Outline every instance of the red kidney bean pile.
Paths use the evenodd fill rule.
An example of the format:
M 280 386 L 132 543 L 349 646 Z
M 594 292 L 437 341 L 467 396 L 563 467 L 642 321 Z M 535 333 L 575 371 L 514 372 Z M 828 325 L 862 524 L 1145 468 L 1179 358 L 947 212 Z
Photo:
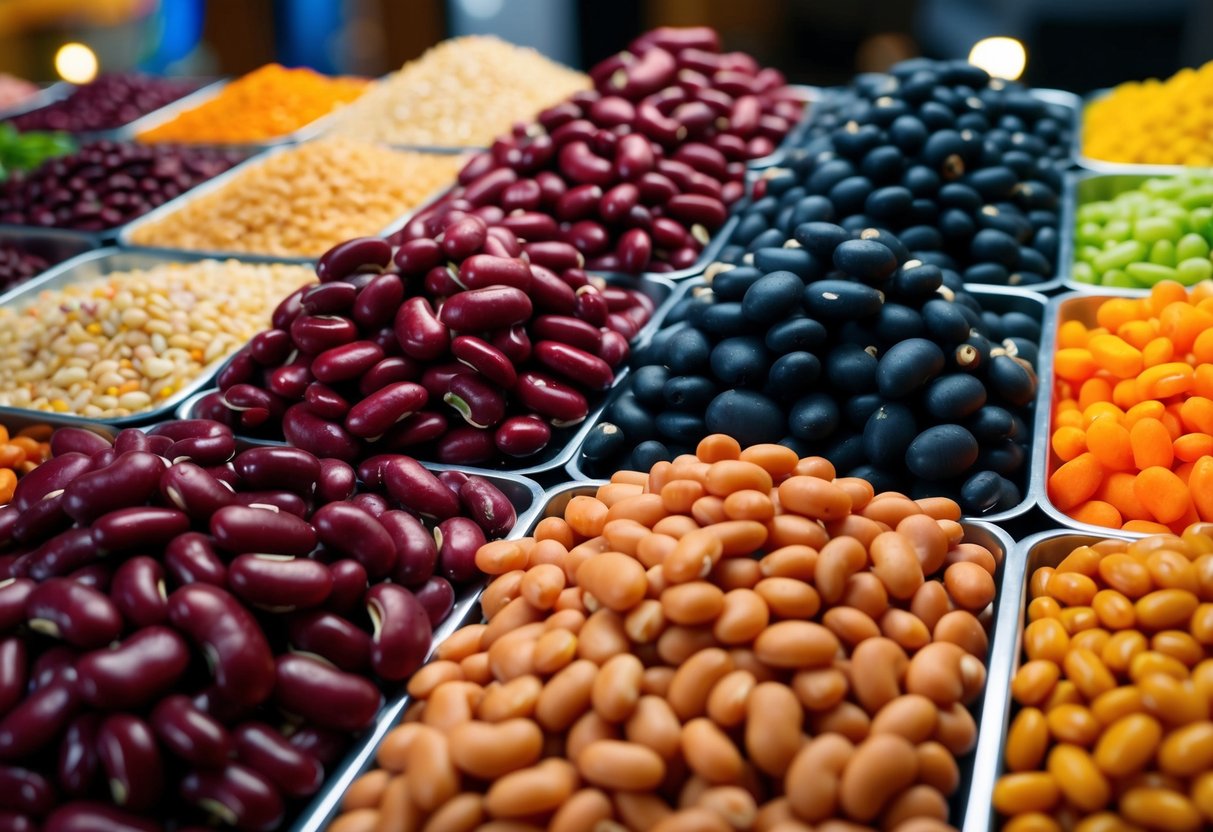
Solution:
M 128 222 L 226 170 L 242 160 L 243 155 L 239 151 L 121 143 L 106 140 L 87 144 L 75 153 L 48 161 L 32 172 L 15 172 L 0 188 L 0 223 L 97 231 L 110 229 Z
M 425 661 L 435 625 L 452 610 L 455 583 L 479 576 L 474 557 L 480 545 L 509 531 L 516 517 L 507 497 L 488 480 L 451 472 L 434 475 L 408 456 L 386 455 L 365 461 L 359 469 L 294 448 L 256 447 L 238 453 L 231 430 L 215 421 L 187 420 L 119 432 L 113 442 L 83 429 L 62 428 L 51 437 L 53 457 L 20 480 L 9 504 L 0 508 L 0 828 L 160 830 L 169 818 L 182 824 L 209 819 L 244 830 L 279 829 L 293 801 L 313 794 L 355 733 L 370 726 L 382 703 L 381 689 L 397 685 Z
M 500 223 L 528 242 L 561 241 L 574 245 L 590 269 L 634 273 L 665 272 L 692 266 L 712 234 L 725 224 L 729 206 L 744 195 L 746 162 L 771 153 L 800 117 L 803 104 L 786 85 L 780 71 L 761 67 L 747 53 L 722 53 L 718 34 L 708 27 L 656 29 L 638 38 L 625 50 L 601 62 L 589 72 L 596 86 L 540 113 L 535 124 L 521 124 L 467 163 L 455 188 L 434 207 L 422 213 L 397 234 L 399 241 L 437 235 L 452 213 L 474 212 L 490 223 Z
M 88 84 L 78 87 L 69 95 L 44 107 L 17 116 L 9 121 L 20 130 L 62 130 L 72 132 L 102 131 L 121 127 L 198 89 L 199 83 L 193 80 L 162 78 L 132 73 L 104 74 Z
M 0 291 L 9 289 L 35 276 L 48 268 L 50 264 L 44 259 L 38 255 L 11 244 L 0 244 Z
M 372 453 L 402 451 L 451 464 L 479 464 L 534 455 L 551 442 L 553 429 L 577 424 L 588 415 L 590 399 L 610 387 L 633 339 L 653 314 L 653 301 L 637 290 L 613 287 L 585 275 L 575 248 L 560 241 L 522 243 L 508 230 L 467 214 L 449 224 L 437 239 L 415 238 L 395 249 L 381 238 L 359 238 L 334 247 L 320 259 L 317 270 L 321 283 L 288 296 L 273 313 L 273 328 L 259 334 L 219 373 L 219 392 L 203 399 L 199 415 L 220 419 L 244 432 L 279 428 L 290 443 L 319 455 L 354 461 Z

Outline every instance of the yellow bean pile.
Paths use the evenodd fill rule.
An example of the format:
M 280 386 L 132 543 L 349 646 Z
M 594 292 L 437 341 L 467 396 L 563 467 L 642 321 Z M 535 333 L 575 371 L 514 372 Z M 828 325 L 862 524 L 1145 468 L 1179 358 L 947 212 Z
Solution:
M 0 307 L 0 405 L 100 418 L 124 417 L 153 407 L 196 379 L 206 366 L 228 356 L 269 323 L 270 315 L 281 298 L 316 278 L 308 266 L 210 261 L 189 264 L 173 263 L 144 270 L 111 273 L 107 276 L 40 293 L 32 303 L 19 309 Z
M 1166 80 L 1152 79 L 1118 85 L 1107 95 L 1092 102 L 1085 110 L 1083 128 L 1083 153 L 1088 157 L 1110 162 L 1204 166 L 1213 164 L 1213 61 L 1197 69 L 1185 68 Z

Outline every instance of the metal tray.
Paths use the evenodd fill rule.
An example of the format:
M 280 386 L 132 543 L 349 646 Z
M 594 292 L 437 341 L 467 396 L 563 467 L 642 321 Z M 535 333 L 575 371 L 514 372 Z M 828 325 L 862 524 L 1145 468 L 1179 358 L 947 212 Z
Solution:
M 1021 662 L 1022 638 L 1027 600 L 1027 590 L 1032 572 L 1042 566 L 1056 566 L 1072 549 L 1106 539 L 1133 539 L 1127 533 L 1106 529 L 1096 535 L 1064 530 L 1042 532 L 1028 537 L 1016 545 L 1004 568 L 995 608 L 995 623 L 987 667 L 986 696 L 981 711 L 975 761 L 970 779 L 970 799 L 963 820 L 962 832 L 986 832 L 999 826 L 991 804 L 994 785 L 1004 771 L 1004 748 L 1013 704 L 1009 689 L 1011 681 Z
M 375 753 L 386 734 L 395 726 L 410 703 L 409 697 L 405 695 L 385 708 L 375 729 L 362 740 L 341 765 L 339 773 L 333 776 L 292 827 L 292 832 L 323 832 L 339 814 L 344 793 L 355 780 L 373 766 Z M 979 521 L 961 521 L 965 531 L 964 541 L 977 543 L 1000 555 L 996 579 L 1000 584 L 1012 556 L 1014 542 L 1005 532 L 990 524 Z M 592 482 L 570 483 L 548 490 L 541 508 L 531 519 L 532 526 L 519 536 L 530 534 L 534 524 L 547 517 L 560 516 L 571 499 L 577 496 L 592 496 L 605 481 L 597 480 Z M 435 633 L 435 645 L 461 627 L 482 620 L 478 591 L 461 598 L 452 613 Z M 954 819 L 963 816 L 966 810 L 978 808 L 971 798 L 976 792 L 965 793 L 961 788 L 950 802 L 950 816 Z M 969 774 L 978 760 L 971 754 L 959 762 L 961 784 L 970 782 Z M 980 708 L 983 717 L 997 695 L 990 697 L 984 693 L 973 710 Z M 1001 630 L 1002 626 L 996 618 L 991 634 L 993 640 Z M 993 690 L 987 680 L 987 690 Z M 1001 593 L 996 603 L 1001 603 Z
M 48 425 L 53 428 L 72 427 L 85 429 L 111 440 L 117 435 L 118 429 L 102 423 L 78 419 L 57 413 L 8 408 L 1 408 L 0 413 L 0 423 L 13 434 L 24 428 L 37 425 Z
M 606 390 L 597 404 L 592 406 L 585 420 L 573 427 L 553 429 L 553 438 L 548 447 L 534 456 L 515 461 L 520 467 L 513 467 L 506 462 L 495 468 L 453 466 L 468 473 L 536 477 L 560 470 L 568 464 L 592 427 L 599 420 L 611 392 Z M 673 301 L 676 289 L 673 283 L 667 280 L 647 279 L 639 282 L 608 275 L 607 282 L 639 290 L 654 300 L 657 305 L 653 317 L 632 342 L 633 349 L 644 345 L 656 330 L 659 321 L 663 318 Z M 182 401 L 176 415 L 180 419 L 196 418 L 195 410 L 200 399 L 213 390 L 195 388 L 190 397 Z M 265 438 L 245 435 L 238 438 L 251 444 L 280 445 L 288 444 L 279 437 Z M 629 372 L 625 364 L 617 373 L 612 389 L 618 387 Z M 427 465 L 432 464 L 423 457 L 418 457 Z
M 1045 333 L 1048 326 L 1047 311 L 1049 300 L 1040 294 L 1011 287 L 972 285 L 965 289 L 978 298 L 984 309 L 1001 313 L 1016 311 L 1024 313 L 1042 322 L 1041 357 L 1037 365 L 1038 397 L 1035 407 L 1041 407 L 1039 397 L 1045 383 L 1045 374 L 1042 370 Z M 1030 511 L 1044 496 L 1044 478 L 1038 476 L 1036 457 L 1039 433 L 1035 432 L 1026 461 L 1027 468 L 1022 486 L 1022 500 L 1014 507 L 1002 512 L 973 518 L 971 519 L 997 523 L 1020 517 Z M 680 283 L 678 292 L 662 310 L 662 316 L 657 328 L 662 328 L 670 309 L 696 289 L 705 285 L 701 279 Z M 570 478 L 580 481 L 596 480 L 581 469 L 580 462 L 584 438 L 578 444 L 565 468 Z M 627 386 L 619 385 L 612 393 L 600 412 L 605 413 L 606 405 L 625 392 Z M 1038 416 L 1031 420 L 1038 425 Z M 601 420 L 600 414 L 594 424 Z
M 60 81 L 45 86 L 31 97 L 9 108 L 0 110 L 0 122 L 39 109 L 68 96 L 74 91 L 75 86 L 66 82 Z
M 804 105 L 801 118 L 791 126 L 780 145 L 771 154 L 748 161 L 746 166 L 751 170 L 759 170 L 779 165 L 785 157 L 788 151 L 801 143 L 803 133 L 811 123 L 812 108 L 834 89 L 810 85 L 790 84 L 786 86 L 800 95 Z
M 0 225 L 0 245 L 8 244 L 41 257 L 49 263 L 51 268 L 78 255 L 96 248 L 98 244 L 94 237 L 86 233 L 56 229 L 41 229 L 24 226 Z M 26 284 L 41 275 L 36 275 L 15 288 Z
M 104 248 L 82 254 L 48 270 L 41 275 L 7 292 L 0 295 L 0 307 L 21 308 L 34 300 L 41 291 L 57 289 L 67 285 L 102 277 L 113 272 L 149 268 L 167 263 L 190 263 L 215 258 L 193 253 L 168 254 L 146 251 L 124 251 L 114 248 Z M 213 362 L 202 370 L 195 379 L 156 407 L 130 416 L 96 419 L 66 414 L 51 414 L 22 408 L 0 407 L 0 424 L 13 417 L 33 414 L 37 417 L 56 415 L 66 424 L 84 426 L 107 425 L 117 427 L 137 426 L 172 419 L 177 407 L 196 392 L 209 384 L 225 361 L 225 357 Z M 287 262 L 271 258 L 231 258 L 253 263 Z

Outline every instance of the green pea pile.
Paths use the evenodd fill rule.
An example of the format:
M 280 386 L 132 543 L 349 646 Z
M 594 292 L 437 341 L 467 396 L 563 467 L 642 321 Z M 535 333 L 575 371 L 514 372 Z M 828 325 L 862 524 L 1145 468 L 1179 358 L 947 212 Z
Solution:
M 0 123 L 0 182 L 5 181 L 11 172 L 31 170 L 39 166 L 48 159 L 65 155 L 75 150 L 75 144 L 69 134 L 62 132 L 35 131 L 20 133 L 10 123 Z

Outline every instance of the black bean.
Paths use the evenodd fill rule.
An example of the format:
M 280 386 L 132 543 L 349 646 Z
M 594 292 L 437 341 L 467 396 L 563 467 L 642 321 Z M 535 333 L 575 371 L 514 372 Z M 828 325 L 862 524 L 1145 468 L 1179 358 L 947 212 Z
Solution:
M 765 337 L 765 344 L 772 353 L 781 354 L 799 350 L 814 351 L 824 345 L 827 339 L 827 331 L 824 325 L 816 319 L 805 317 L 791 317 L 771 327 Z
M 609 422 L 601 422 L 593 427 L 587 435 L 580 451 L 583 459 L 595 462 L 611 460 L 623 453 L 629 445 L 624 433 L 618 426 Z
M 885 279 L 894 272 L 898 265 L 897 257 L 891 249 L 883 243 L 873 239 L 851 239 L 841 243 L 833 252 L 832 261 L 836 267 L 850 275 L 866 282 L 874 282 Z
M 819 278 L 825 271 L 825 265 L 808 251 L 801 248 L 779 246 L 775 248 L 769 247 L 760 249 L 755 252 L 754 262 L 756 267 L 763 272 L 785 271 L 793 273 L 803 279 Z
M 742 301 L 743 314 L 750 320 L 756 323 L 769 325 L 785 318 L 789 309 L 797 308 L 805 288 L 803 280 L 796 274 L 789 271 L 774 271 L 762 277 L 749 286 Z
M 636 443 L 654 438 L 657 434 L 656 421 L 651 412 L 642 406 L 630 392 L 626 392 L 614 401 L 610 408 L 610 420 L 618 426 L 625 434 L 629 443 Z
M 1001 199 L 1010 197 L 1019 183 L 1019 177 L 1009 167 L 997 166 L 975 171 L 967 175 L 964 181 L 986 200 Z
M 719 337 L 725 337 L 746 332 L 750 329 L 750 324 L 743 314 L 741 302 L 718 302 L 716 303 L 704 303 L 699 321 L 699 325 L 710 334 Z
M 981 448 L 977 461 L 980 467 L 992 470 L 1003 475 L 1014 475 L 1022 468 L 1025 456 L 1023 448 L 1012 439 L 1006 439 L 993 444 L 987 444 Z
M 661 407 L 664 401 L 663 389 L 670 376 L 669 370 L 665 366 L 658 364 L 651 364 L 637 368 L 631 376 L 630 387 L 633 394 L 640 403 L 648 407 L 655 408 Z
M 913 475 L 925 480 L 942 480 L 958 476 L 970 468 L 977 459 L 979 451 L 977 441 L 970 432 L 955 423 L 931 426 L 920 433 L 910 444 L 905 453 L 906 466 Z
M 969 185 L 961 182 L 952 182 L 942 186 L 939 190 L 938 198 L 940 205 L 951 208 L 957 208 L 968 214 L 974 214 L 982 208 L 983 201 L 979 193 Z
M 860 165 L 860 173 L 871 181 L 882 184 L 895 182 L 901 177 L 906 166 L 905 157 L 899 148 L 888 145 L 882 145 L 871 150 L 863 159 Z
M 828 393 L 812 393 L 797 400 L 790 409 L 788 419 L 788 428 L 793 436 L 806 440 L 817 440 L 824 439 L 832 435 L 840 424 L 840 411 L 837 403 Z
M 898 263 L 909 259 L 910 255 L 908 249 L 899 237 L 886 230 L 876 227 L 866 227 L 858 235 L 858 239 L 882 244 L 892 252 Z
M 1003 203 L 985 205 L 975 217 L 979 230 L 989 230 L 1001 232 L 1017 245 L 1026 243 L 1030 240 L 1033 230 L 1031 223 L 1013 206 L 1008 206 Z M 1000 257 L 1006 257 L 1003 253 L 1006 244 L 999 243 L 997 251 Z M 974 256 L 984 256 L 975 253 Z
M 852 163 L 845 159 L 838 158 L 826 162 L 818 166 L 806 182 L 806 187 L 811 194 L 827 194 L 835 185 L 856 174 L 856 169 Z
M 751 211 L 743 214 L 739 220 L 731 238 L 731 242 L 744 246 L 769 227 L 767 220 L 761 213 Z
M 1039 342 L 1042 330 L 1041 324 L 1037 319 L 1025 313 L 1014 311 L 1005 313 L 1001 317 L 1001 328 L 999 333 L 1000 337 L 1020 337 Z
M 864 209 L 867 214 L 878 220 L 895 220 L 901 217 L 909 211 L 913 196 L 909 190 L 900 186 L 894 185 L 879 188 L 870 192 L 864 204 Z
M 830 189 L 827 195 L 841 215 L 853 214 L 863 209 L 866 200 L 873 189 L 871 181 L 861 176 L 852 176 L 839 182 Z
M 991 262 L 973 264 L 964 270 L 964 279 L 966 283 L 1005 285 L 1009 282 L 1010 273 L 1004 265 Z
M 878 364 L 876 357 L 862 347 L 852 344 L 841 344 L 830 351 L 823 363 L 829 383 L 837 390 L 849 393 L 866 393 L 876 391 L 876 372 Z
M 854 320 L 868 317 L 877 313 L 883 302 L 883 295 L 871 287 L 842 280 L 820 280 L 809 284 L 804 291 L 804 304 L 812 314 L 820 320 L 829 321 Z M 861 244 L 867 241 L 850 241 Z
M 1022 500 L 1022 495 L 1019 487 L 1011 480 L 1003 478 L 1000 484 L 1001 488 L 999 500 L 995 507 L 996 511 L 1008 511 L 1018 506 Z
M 907 170 L 902 180 L 902 185 L 906 187 L 914 197 L 934 197 L 941 188 L 941 180 L 937 172 L 928 167 L 921 165 L 915 165 Z
M 866 456 L 863 449 L 863 441 L 862 434 L 841 435 L 820 450 L 820 454 L 832 463 L 837 471 L 848 471 L 867 462 Z
M 827 197 L 820 195 L 810 195 L 800 200 L 792 211 L 791 222 L 794 228 L 804 223 L 816 221 L 832 222 L 837 216 L 834 206 Z
M 945 362 L 944 353 L 936 343 L 923 338 L 912 338 L 894 345 L 881 357 L 876 372 L 876 379 L 879 391 L 886 398 L 901 398 L 920 388 L 941 372 Z
M 916 154 L 926 142 L 929 134 L 928 129 L 924 122 L 914 115 L 903 115 L 894 120 L 889 129 L 889 138 L 902 152 L 908 155 Z
M 886 344 L 890 344 L 907 339 L 918 337 L 924 334 L 925 330 L 922 318 L 918 311 L 910 307 L 899 304 L 885 302 L 881 309 L 873 329 L 874 333 Z
M 772 227 L 763 232 L 750 241 L 746 247 L 747 252 L 753 252 L 759 249 L 764 248 L 781 245 L 786 238 L 786 234 L 778 227 Z M 774 219 L 769 220 L 774 224 Z
M 786 433 L 784 414 L 777 404 L 767 397 L 754 391 L 738 390 L 728 390 L 717 396 L 709 405 L 705 414 L 706 430 L 710 433 L 727 433 L 735 438 L 743 447 L 754 444 L 778 442 Z
M 966 514 L 978 516 L 995 512 L 998 503 L 1002 495 L 1002 485 L 1004 478 L 994 471 L 984 470 L 971 475 L 960 488 L 960 500 L 962 511 Z
M 842 474 L 848 477 L 857 477 L 868 481 L 876 493 L 896 491 L 901 485 L 900 474 L 891 472 L 869 463 L 865 463 L 849 470 Z
M 955 421 L 974 413 L 986 403 L 987 395 L 985 387 L 979 379 L 966 373 L 955 373 L 937 377 L 926 389 L 923 400 L 925 408 L 932 416 L 941 421 Z
M 921 310 L 925 326 L 933 339 L 944 345 L 960 344 L 968 336 L 971 325 L 962 308 L 958 303 L 940 299 L 926 301 Z
M 802 395 L 817 381 L 821 373 L 821 362 L 813 353 L 798 351 L 785 354 L 776 360 L 771 366 L 764 392 L 776 400 L 783 401 L 794 399 Z
M 674 374 L 694 374 L 706 369 L 710 360 L 711 345 L 706 335 L 692 327 L 687 327 L 672 336 L 666 344 L 664 362 Z
M 668 379 L 662 391 L 663 404 L 672 408 L 692 412 L 701 412 L 719 392 L 717 386 L 712 380 L 702 376 L 679 376 Z
M 1018 256 L 1016 269 L 1020 272 L 1034 273 L 1040 275 L 1051 275 L 1053 271 L 1052 266 L 1047 257 L 1032 247 L 1021 246 L 1018 251 Z
M 1016 336 L 1008 339 L 1015 348 L 1015 357 L 1025 360 L 1034 367 L 1038 364 L 1039 346 L 1037 341 Z
M 630 467 L 636 470 L 646 471 L 650 469 L 658 462 L 673 460 L 673 455 L 665 444 L 657 440 L 648 440 L 637 445 L 632 452 L 630 462 Z
M 840 226 L 830 222 L 820 221 L 811 221 L 798 225 L 794 230 L 794 238 L 803 248 L 819 258 L 831 261 L 838 246 L 852 239 L 851 234 Z
M 966 240 L 972 237 L 976 232 L 976 224 L 969 214 L 958 208 L 948 208 L 941 212 L 939 217 L 938 226 L 941 233 L 946 239 L 957 240 Z
M 989 362 L 986 371 L 986 379 L 991 393 L 1014 407 L 1025 407 L 1035 398 L 1037 387 L 1037 380 L 1034 370 L 1027 362 L 1007 355 L 994 355 Z
M 762 338 L 757 336 L 739 336 L 724 339 L 712 349 L 710 360 L 711 369 L 715 377 L 726 385 L 761 386 L 766 380 L 771 360 Z
M 719 272 L 712 278 L 711 287 L 714 294 L 721 300 L 730 301 L 742 299 L 749 287 L 763 277 L 764 272 L 752 266 L 739 266 Z
M 907 405 L 895 402 L 881 404 L 864 423 L 863 432 L 863 448 L 868 460 L 874 464 L 881 465 L 887 468 L 900 469 L 909 445 L 918 434 L 917 422 L 912 411 Z
M 881 142 L 882 133 L 876 125 L 866 124 L 853 129 L 842 130 L 835 134 L 834 141 L 836 151 L 842 156 L 855 160 L 860 159 Z
M 674 442 L 686 444 L 695 443 L 706 434 L 704 421 L 701 417 L 691 413 L 667 410 L 659 414 L 656 419 L 658 432 L 662 438 Z
M 1015 430 L 1014 420 L 1012 414 L 1004 408 L 994 405 L 985 405 L 976 412 L 965 424 L 968 430 L 983 444 L 996 442 L 1011 437 Z
M 944 243 L 942 235 L 937 228 L 931 225 L 916 225 L 900 231 L 898 235 L 907 248 L 912 251 L 925 250 L 934 250 L 942 248 Z
M 1051 227 L 1036 225 L 1035 221 L 1030 218 L 1036 230 L 1031 246 L 1051 263 L 1056 262 L 1059 248 L 1059 236 L 1057 231 Z

